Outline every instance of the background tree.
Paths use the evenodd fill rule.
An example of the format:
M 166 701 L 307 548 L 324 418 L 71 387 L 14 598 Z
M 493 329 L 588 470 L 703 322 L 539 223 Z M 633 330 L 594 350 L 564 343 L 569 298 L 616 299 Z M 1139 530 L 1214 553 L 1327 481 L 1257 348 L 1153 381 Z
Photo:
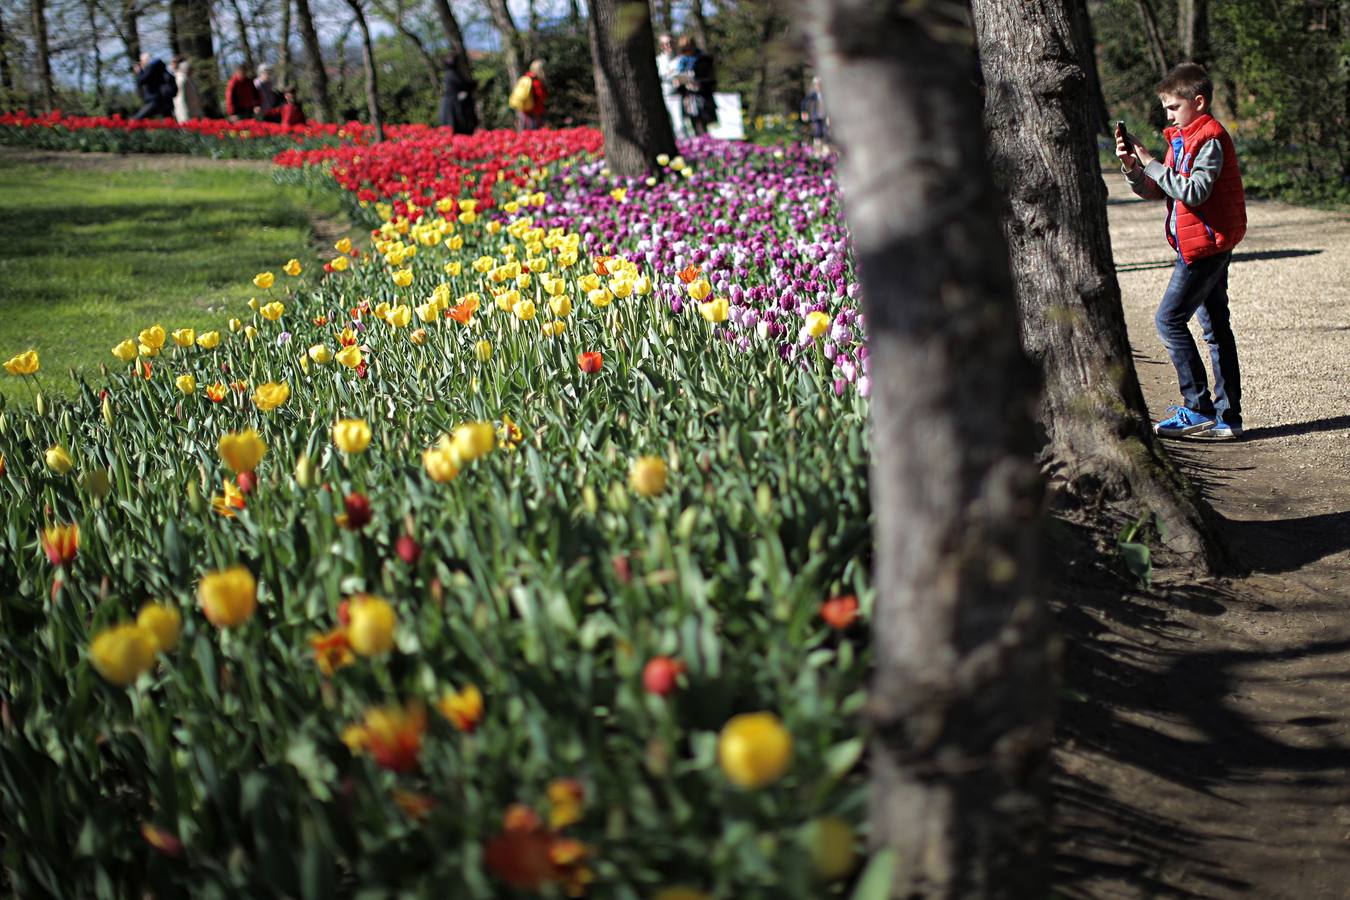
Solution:
M 352 13 L 362 40 L 363 61 L 369 122 L 373 129 L 373 142 L 379 143 L 384 140 L 383 120 L 379 101 L 378 80 L 378 71 L 372 38 L 361 0 L 345 0 Z
M 319 121 L 330 123 L 339 121 L 333 104 L 326 65 L 322 48 L 308 0 L 294 0 L 297 18 L 299 22 L 302 41 L 305 48 L 309 82 Z
M 1032 460 L 1035 375 L 1016 338 L 1017 311 L 982 132 L 965 7 L 958 5 L 876 3 L 869 0 L 800 0 L 841 150 L 841 186 L 864 291 L 872 380 L 872 501 L 876 516 L 875 674 L 867 710 L 876 730 L 871 745 L 871 839 L 875 848 L 892 848 L 898 855 L 891 897 L 1046 896 L 1039 851 L 1052 692 L 1043 607 L 1033 588 L 1033 566 L 1040 479 Z
M 1192 61 L 1207 66 L 1210 60 L 1208 11 L 1208 0 L 1178 0 L 1177 4 L 1179 61 Z
M 52 72 L 48 30 L 46 16 L 46 0 L 30 0 L 30 9 L 31 25 L 34 38 L 37 71 L 41 87 L 44 111 L 50 112 L 56 108 L 56 95 Z
M 655 46 L 648 3 L 644 0 L 592 0 L 590 7 L 590 33 L 596 92 L 605 146 L 606 163 L 619 176 L 643 175 L 656 169 L 656 157 L 663 153 L 674 155 L 676 151 L 672 124 L 664 104 L 655 62 Z
M 506 71 L 512 83 L 520 78 L 530 61 L 524 59 L 524 46 L 506 0 L 486 0 L 501 42 L 501 50 Z
M 277 44 L 278 50 L 276 72 L 276 77 L 279 84 L 283 85 L 290 85 L 293 76 L 292 69 L 291 45 L 290 41 L 292 28 L 292 0 L 281 0 L 281 20 Z
M 1139 12 L 1148 49 L 1158 78 L 1162 78 L 1170 68 L 1170 56 L 1159 25 L 1158 20 L 1150 0 L 1137 0 Z

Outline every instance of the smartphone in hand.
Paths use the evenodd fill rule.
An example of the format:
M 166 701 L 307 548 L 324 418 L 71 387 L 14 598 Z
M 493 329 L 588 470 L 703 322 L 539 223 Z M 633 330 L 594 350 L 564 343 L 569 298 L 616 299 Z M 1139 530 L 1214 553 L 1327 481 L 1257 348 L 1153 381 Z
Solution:
M 1123 141 L 1128 149 L 1133 149 L 1137 143 L 1129 134 L 1126 128 L 1126 123 L 1122 120 L 1116 121 L 1116 134 L 1119 139 Z

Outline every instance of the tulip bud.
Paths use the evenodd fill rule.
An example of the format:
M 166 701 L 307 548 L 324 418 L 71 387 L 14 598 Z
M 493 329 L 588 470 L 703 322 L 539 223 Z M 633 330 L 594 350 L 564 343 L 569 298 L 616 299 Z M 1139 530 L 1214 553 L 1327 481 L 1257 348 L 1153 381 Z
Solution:
M 297 458 L 295 470 L 295 478 L 299 488 L 308 489 L 315 485 L 315 467 L 308 454 L 302 452 Z
M 38 417 L 44 417 L 46 414 L 46 402 L 44 396 L 39 392 L 36 396 L 36 410 Z
M 91 495 L 99 499 L 105 498 L 111 490 L 110 472 L 105 467 L 88 471 L 83 478 L 83 487 Z
M 644 668 L 642 677 L 644 689 L 650 693 L 660 696 L 665 696 L 675 690 L 678 677 L 685 671 L 685 665 L 681 662 L 666 656 L 657 656 L 649 660 Z
M 255 474 L 251 471 L 246 471 L 238 474 L 236 479 L 237 485 L 241 493 L 245 495 L 251 494 L 256 488 L 257 483 Z
M 188 509 L 195 515 L 200 515 L 203 511 L 203 505 L 200 493 L 198 489 L 196 481 L 188 481 L 186 492 Z
M 417 541 L 409 534 L 403 534 L 396 540 L 396 551 L 401 560 L 409 565 L 415 565 L 420 557 L 421 552 L 421 548 Z

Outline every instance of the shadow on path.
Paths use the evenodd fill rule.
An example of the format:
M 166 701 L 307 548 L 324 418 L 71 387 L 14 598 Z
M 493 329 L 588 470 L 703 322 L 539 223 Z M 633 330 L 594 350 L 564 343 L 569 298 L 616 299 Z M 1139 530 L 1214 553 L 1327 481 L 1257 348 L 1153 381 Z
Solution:
M 1321 254 L 1322 249 L 1279 249 L 1275 250 L 1233 252 L 1232 263 L 1296 258 Z M 1117 264 L 1115 268 L 1116 272 L 1132 272 L 1159 269 L 1170 269 L 1177 263 L 1174 257 L 1167 260 Z

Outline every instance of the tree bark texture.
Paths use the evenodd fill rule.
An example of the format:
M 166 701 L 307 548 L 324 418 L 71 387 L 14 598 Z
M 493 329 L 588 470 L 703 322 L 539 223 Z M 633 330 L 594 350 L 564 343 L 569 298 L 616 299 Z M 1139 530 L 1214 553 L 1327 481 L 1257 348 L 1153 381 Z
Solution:
M 1044 603 L 1034 589 L 1042 484 L 1033 456 L 1036 377 L 1017 340 L 1017 308 L 982 131 L 969 26 L 963 5 L 877 3 L 870 0 L 798 0 L 840 147 L 844 208 L 860 265 L 871 366 L 871 490 L 876 519 L 875 673 L 867 709 L 874 731 L 871 742 L 870 837 L 874 849 L 891 848 L 898 854 L 891 898 L 1043 897 L 1047 894 L 1042 854 L 1052 685 Z
M 1096 56 L 1096 43 L 1087 0 L 1072 0 L 1072 10 L 1076 47 L 1089 83 L 1090 121 L 1095 133 L 1111 136 L 1115 127 L 1110 119 L 1100 80 Z
M 8 49 L 9 43 L 8 34 L 3 15 L 0 15 L 0 86 L 5 92 L 5 98 L 6 103 L 12 103 L 12 96 L 15 86 L 15 80 Z
M 277 79 L 279 84 L 283 86 L 290 86 L 292 78 L 291 46 L 290 42 L 292 26 L 292 0 L 280 0 L 282 14 L 278 46 Z
M 520 35 L 507 4 L 507 0 L 487 0 L 494 24 L 500 35 L 503 57 L 511 85 L 520 78 L 529 62 L 524 59 L 524 49 Z
M 704 10 L 702 0 L 690 0 L 690 19 L 687 26 L 692 32 L 698 46 L 708 52 L 713 52 L 710 43 L 710 32 Z
M 595 83 L 607 164 L 615 174 L 622 176 L 645 175 L 657 169 L 656 157 L 662 153 L 674 155 L 676 151 L 673 129 L 665 107 L 655 61 L 655 46 L 648 3 L 644 0 L 593 0 L 590 4 L 590 35 Z
M 1160 79 L 1165 76 L 1169 68 L 1169 56 L 1158 21 L 1150 0 L 1137 0 L 1145 35 L 1146 44 L 1151 59 Z
M 92 0 L 85 0 L 85 11 L 90 29 L 93 64 L 93 70 L 95 101 L 96 106 L 100 111 L 104 111 L 105 103 L 105 91 L 103 79 L 103 65 L 100 44 L 100 31 L 98 25 L 96 3 Z
M 1182 61 L 1189 61 L 1207 65 L 1210 59 L 1208 8 L 1208 0 L 1179 0 L 1177 8 L 1178 22 L 1178 45 Z
M 471 74 L 467 67 L 467 58 L 462 30 L 447 0 L 434 0 L 434 5 L 451 53 L 455 54 L 464 59 L 465 68 L 460 74 L 466 78 Z
M 365 77 L 367 106 L 370 123 L 373 129 L 373 142 L 378 143 L 384 140 L 383 122 L 378 93 L 378 75 L 371 34 L 360 0 L 345 0 L 352 12 L 362 40 L 364 73 Z
M 308 0 L 294 0 L 296 13 L 299 22 L 302 40 L 305 49 L 315 107 L 320 121 L 326 123 L 335 123 L 338 119 L 332 101 L 327 71 L 319 39 Z
M 45 112 L 52 112 L 56 106 L 55 90 L 51 68 L 48 32 L 46 18 L 45 0 L 30 0 L 30 13 L 36 53 L 36 62 Z
M 256 73 L 257 63 L 247 29 L 246 18 L 237 0 L 229 0 L 235 18 L 236 32 L 239 43 L 239 48 L 245 63 L 251 72 Z
M 1154 437 L 1132 359 L 1113 263 L 1105 195 L 1090 118 L 1089 86 L 1076 41 L 1071 0 L 973 0 L 986 91 L 985 116 L 993 168 L 1009 200 L 1005 228 L 1017 288 L 1023 346 L 1042 369 L 1045 385 L 1039 417 L 1047 440 L 1041 455 L 1068 492 L 1091 503 L 1120 503 L 1126 516 L 1155 513 L 1165 526 L 1167 546 L 1190 564 L 1214 566 L 1222 559 L 1202 502 L 1187 480 L 1172 465 Z
M 120 34 L 127 51 L 129 69 L 134 69 L 138 62 L 141 52 L 141 47 L 139 33 L 139 9 L 136 0 L 122 0 L 120 17 L 121 21 Z

